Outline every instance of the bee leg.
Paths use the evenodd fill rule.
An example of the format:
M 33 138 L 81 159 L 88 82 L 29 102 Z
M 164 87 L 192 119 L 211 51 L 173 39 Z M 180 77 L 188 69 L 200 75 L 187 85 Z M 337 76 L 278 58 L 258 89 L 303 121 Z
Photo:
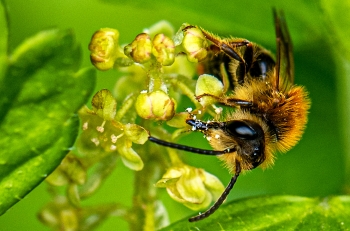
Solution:
M 237 80 L 240 84 L 244 82 L 244 77 L 246 76 L 248 68 L 251 64 L 253 56 L 253 48 L 252 50 L 253 44 L 249 40 L 236 38 L 237 39 L 222 39 L 202 29 L 202 31 L 205 37 L 215 45 L 220 51 L 224 53 L 229 57 L 238 61 L 239 63 L 239 71 Z M 234 49 L 242 46 L 246 46 L 248 50 L 244 54 L 249 56 L 247 57 L 242 57 L 240 52 L 238 52 Z M 214 51 L 216 49 L 212 48 L 210 48 Z M 247 58 L 248 60 L 245 59 Z
M 238 99 L 226 97 L 221 97 L 204 93 L 206 94 L 204 94 L 197 96 L 196 95 L 196 100 L 198 100 L 198 102 L 201 98 L 206 96 L 211 97 L 218 101 L 218 102 L 227 106 L 236 107 L 238 106 L 249 107 L 253 106 L 253 103 L 250 101 Z
M 218 37 L 202 29 L 204 36 L 222 51 L 227 55 L 232 58 L 237 60 L 240 62 L 244 62 L 244 61 L 240 54 L 239 54 L 233 49 L 241 46 L 245 46 L 251 42 L 245 39 L 236 39 L 228 41 L 227 39 L 221 39 Z

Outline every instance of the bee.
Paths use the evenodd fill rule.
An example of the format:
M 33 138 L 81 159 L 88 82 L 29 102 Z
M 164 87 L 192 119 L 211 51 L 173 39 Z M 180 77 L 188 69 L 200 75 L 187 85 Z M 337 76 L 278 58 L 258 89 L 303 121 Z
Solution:
M 220 97 L 208 94 L 200 95 L 196 97 L 199 101 L 202 97 L 212 97 L 222 104 L 236 109 L 222 120 L 204 122 L 191 115 L 186 121 L 194 130 L 202 132 L 214 150 L 208 150 L 172 143 L 150 136 L 149 140 L 161 145 L 200 154 L 218 156 L 227 166 L 233 175 L 229 183 L 220 197 L 207 211 L 189 219 L 190 222 L 198 221 L 209 216 L 217 210 L 224 201 L 234 185 L 241 172 L 251 170 L 259 166 L 263 168 L 273 165 L 275 152 L 285 152 L 291 149 L 301 138 L 307 122 L 307 115 L 311 104 L 305 87 L 294 85 L 294 67 L 291 40 L 283 14 L 274 10 L 274 17 L 276 36 L 276 62 L 270 52 L 260 46 L 243 39 L 222 39 L 202 30 L 206 38 L 212 43 L 211 52 L 214 56 L 201 65 L 203 69 L 216 75 L 223 80 L 228 76 L 232 90 L 231 94 Z
M 270 51 L 256 44 L 245 39 L 234 38 L 228 39 L 222 39 L 202 29 L 204 36 L 213 44 L 209 47 L 208 58 L 198 65 L 198 74 L 209 74 L 214 76 L 223 81 L 225 86 L 233 91 L 235 87 L 244 83 L 245 79 L 260 78 L 264 80 L 269 72 L 273 70 L 275 66 L 274 58 Z

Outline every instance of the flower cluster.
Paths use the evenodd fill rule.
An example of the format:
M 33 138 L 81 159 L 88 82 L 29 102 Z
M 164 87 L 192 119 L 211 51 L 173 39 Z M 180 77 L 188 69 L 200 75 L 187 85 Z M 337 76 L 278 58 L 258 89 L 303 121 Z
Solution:
M 113 90 L 103 89 L 97 92 L 93 97 L 91 103 L 92 109 L 85 107 L 80 110 L 79 115 L 82 125 L 82 130 L 75 147 L 53 174 L 47 179 L 52 186 L 67 186 L 67 196 L 65 200 L 59 200 L 44 209 L 41 213 L 41 217 L 54 216 L 57 224 L 61 222 L 58 217 L 62 215 L 60 210 L 52 209 L 56 206 L 71 213 L 80 220 L 77 212 L 80 207 L 80 200 L 92 195 L 116 166 L 116 159 L 120 158 L 126 167 L 136 171 L 142 171 L 149 162 L 154 162 L 154 154 L 164 174 L 155 186 L 165 188 L 171 198 L 194 210 L 204 209 L 219 197 L 225 188 L 217 178 L 201 169 L 182 163 L 175 151 L 166 150 L 162 147 L 156 147 L 156 151 L 145 143 L 151 133 L 165 138 L 174 140 L 185 131 L 190 129 L 185 122 L 188 115 L 187 111 L 176 113 L 176 107 L 179 103 L 179 99 L 184 95 L 190 99 L 196 109 L 213 114 L 210 107 L 215 101 L 215 97 L 202 97 L 199 103 L 193 96 L 207 94 L 220 97 L 224 92 L 222 83 L 216 78 L 205 74 L 200 76 L 196 82 L 192 78 L 196 70 L 195 63 L 203 61 L 207 56 L 210 44 L 203 34 L 201 29 L 184 23 L 176 33 L 170 25 L 163 21 L 144 32 L 136 36 L 132 42 L 122 47 L 118 44 L 119 33 L 116 29 L 105 28 L 101 29 L 94 34 L 89 45 L 91 62 L 99 70 L 104 71 L 117 68 L 124 74 L 116 82 Z M 148 178 L 149 172 L 136 179 L 154 181 Z M 173 128 L 172 132 L 166 131 L 165 124 Z M 146 193 L 142 189 L 139 193 Z M 169 156 L 164 155 L 167 151 Z
M 173 132 L 177 135 L 188 128 L 184 121 L 189 114 L 180 113 L 176 115 L 176 92 L 181 91 L 190 98 L 207 93 L 216 96 L 222 96 L 224 89 L 223 84 L 215 77 L 205 74 L 200 76 L 196 83 L 191 79 L 194 65 L 184 71 L 184 67 L 189 66 L 182 57 L 186 57 L 189 62 L 195 63 L 203 61 L 208 56 L 208 49 L 210 45 L 200 28 L 186 24 L 182 25 L 176 34 L 158 33 L 158 31 L 174 31 L 169 24 L 162 22 L 146 32 L 137 35 L 133 41 L 122 48 L 117 48 L 116 39 L 118 33 L 112 28 L 109 34 L 106 28 L 102 29 L 93 36 L 90 44 L 91 60 L 95 52 L 91 44 L 99 44 L 106 49 L 98 49 L 113 52 L 115 54 L 106 52 L 106 63 L 121 57 L 130 59 L 126 66 L 128 66 L 126 72 L 135 74 L 125 77 L 129 79 L 125 83 L 130 83 L 134 78 L 138 79 L 131 85 L 138 86 L 139 91 L 134 102 L 136 114 L 145 120 L 168 121 L 168 125 L 179 128 L 179 132 Z M 203 209 L 218 198 L 224 189 L 220 181 L 214 176 L 200 169 L 183 164 L 177 161 L 168 164 L 171 165 L 156 186 L 166 188 L 170 196 L 175 200 L 194 210 Z M 136 166 L 141 167 L 135 163 L 141 161 L 131 148 L 132 136 L 136 137 L 139 135 L 124 136 L 125 131 L 117 135 L 116 149 L 121 156 L 125 165 L 135 170 L 139 170 Z M 115 105 L 111 99 L 113 97 L 101 91 L 93 98 L 93 103 L 94 112 L 105 120 L 116 117 L 110 113 L 115 110 Z M 205 108 L 216 102 L 214 97 L 202 97 L 199 104 L 195 102 L 196 108 Z M 126 126 L 118 123 L 119 129 L 126 130 Z M 117 94 L 124 90 L 117 84 L 119 90 L 113 91 Z M 94 103 L 96 97 L 105 97 L 98 100 L 99 103 Z M 100 37 L 103 32 L 107 36 L 104 40 Z M 141 130 L 138 126 L 139 134 L 144 134 Z M 100 42 L 109 40 L 110 44 Z M 158 130 L 153 128 L 152 134 Z M 136 63 L 129 67 L 130 62 Z M 184 79 L 183 75 L 190 75 Z M 146 85 L 139 84 L 146 81 Z M 124 54 L 119 54 L 122 49 Z M 116 67 L 111 65 L 110 68 Z

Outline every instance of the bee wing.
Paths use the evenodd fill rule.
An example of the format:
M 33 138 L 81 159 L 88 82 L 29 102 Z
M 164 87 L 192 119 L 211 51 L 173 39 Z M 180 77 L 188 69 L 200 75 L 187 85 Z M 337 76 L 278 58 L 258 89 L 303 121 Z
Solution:
M 277 47 L 276 56 L 276 64 L 275 68 L 276 78 L 275 88 L 277 91 L 282 90 L 287 90 L 294 82 L 294 63 L 292 47 L 292 43 L 285 19 L 282 11 L 278 11 L 274 8 L 274 16 L 276 35 L 276 43 Z

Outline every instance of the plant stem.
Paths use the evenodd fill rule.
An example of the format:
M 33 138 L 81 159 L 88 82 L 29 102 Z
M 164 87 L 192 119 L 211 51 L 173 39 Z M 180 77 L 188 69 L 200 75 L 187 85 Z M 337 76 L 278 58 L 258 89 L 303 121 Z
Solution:
M 156 220 L 159 220 L 155 217 L 156 211 L 157 189 L 154 184 L 157 180 L 161 178 L 161 173 L 164 172 L 162 161 L 158 156 L 153 153 L 148 151 L 150 150 L 149 145 L 145 145 L 142 150 L 145 150 L 142 156 L 144 163 L 144 169 L 141 171 L 135 172 L 134 189 L 132 214 L 132 219 L 129 220 L 130 230 L 133 231 L 153 231 L 157 229 L 157 225 Z

